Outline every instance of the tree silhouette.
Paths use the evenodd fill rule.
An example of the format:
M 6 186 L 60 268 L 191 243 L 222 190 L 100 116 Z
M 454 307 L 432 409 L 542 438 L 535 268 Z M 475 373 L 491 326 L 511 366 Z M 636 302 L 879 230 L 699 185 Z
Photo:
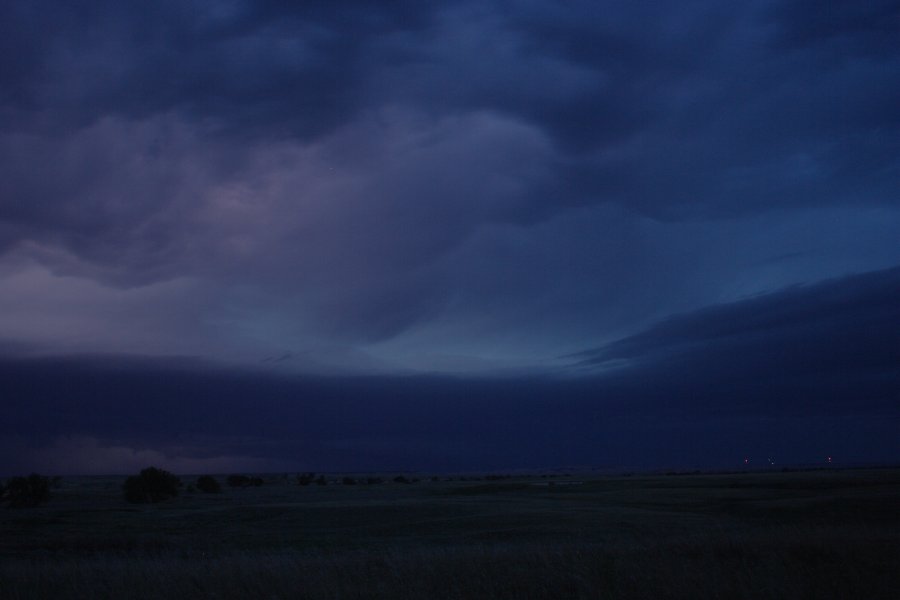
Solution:
M 131 503 L 157 503 L 177 496 L 182 483 L 178 477 L 164 470 L 152 467 L 141 470 L 140 475 L 128 477 L 123 486 L 125 500 Z

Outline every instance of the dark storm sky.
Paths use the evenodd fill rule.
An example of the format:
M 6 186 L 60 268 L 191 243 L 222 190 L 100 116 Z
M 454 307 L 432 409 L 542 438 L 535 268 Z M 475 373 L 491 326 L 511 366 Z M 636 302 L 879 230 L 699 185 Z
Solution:
M 900 1 L 463 2 L 67 2 L 15 0 L 0 8 L 0 471 L 111 472 L 155 464 L 179 470 L 412 468 L 491 469 L 569 464 L 648 467 L 733 465 L 747 456 L 802 462 L 833 454 L 845 461 L 900 461 Z

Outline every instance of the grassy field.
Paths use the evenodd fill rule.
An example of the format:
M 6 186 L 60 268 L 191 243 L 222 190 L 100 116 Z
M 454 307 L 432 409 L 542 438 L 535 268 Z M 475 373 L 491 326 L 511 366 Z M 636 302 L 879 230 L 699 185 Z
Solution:
M 122 478 L 66 478 L 48 503 L 35 509 L 0 509 L 0 598 L 222 598 L 875 598 L 900 598 L 900 469 L 617 477 L 573 476 L 556 478 L 520 477 L 491 481 L 422 481 L 412 484 L 298 486 L 292 478 L 269 476 L 262 488 L 225 488 L 222 494 L 182 493 L 179 498 L 156 505 L 128 505 L 121 497 Z

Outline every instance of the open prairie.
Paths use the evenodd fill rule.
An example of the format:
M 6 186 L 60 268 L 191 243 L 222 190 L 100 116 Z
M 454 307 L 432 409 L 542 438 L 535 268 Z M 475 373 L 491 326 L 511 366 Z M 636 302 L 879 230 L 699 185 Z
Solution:
M 123 477 L 63 479 L 48 503 L 34 509 L 0 509 L 0 597 L 6 599 L 87 598 L 897 598 L 900 591 L 900 469 L 875 469 L 608 477 L 596 475 L 517 476 L 495 480 L 424 479 L 412 484 L 396 483 L 386 476 L 384 483 L 345 485 L 335 476 L 327 486 L 298 486 L 293 476 L 268 475 L 261 487 L 228 488 L 218 495 L 186 490 L 197 478 L 182 476 L 185 486 L 178 498 L 153 505 L 128 505 L 122 496 Z

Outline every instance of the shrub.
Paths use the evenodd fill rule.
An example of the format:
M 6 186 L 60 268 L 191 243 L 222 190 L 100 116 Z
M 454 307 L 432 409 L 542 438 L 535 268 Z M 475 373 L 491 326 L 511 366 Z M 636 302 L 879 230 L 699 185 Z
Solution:
M 296 477 L 298 485 L 302 486 L 306 486 L 313 482 L 316 476 L 315 473 L 305 473 L 301 475 L 299 473 Z
M 221 487 L 218 481 L 213 477 L 209 475 L 203 475 L 198 478 L 196 484 L 196 488 L 202 492 L 207 493 L 221 493 Z
M 327 485 L 327 481 L 324 475 L 320 475 L 315 479 L 315 483 L 318 485 L 323 486 Z
M 358 482 L 353 478 L 348 476 L 344 476 L 346 477 L 343 477 L 342 482 L 344 485 L 354 485 Z
M 260 477 L 251 477 L 244 475 L 234 474 L 227 477 L 227 482 L 230 487 L 248 487 L 252 486 L 257 487 L 264 485 L 264 480 Z
M 244 475 L 240 475 L 234 474 L 227 477 L 227 482 L 230 487 L 248 487 L 250 484 L 250 478 Z
M 23 508 L 34 507 L 49 500 L 50 494 L 50 479 L 36 474 L 32 474 L 27 477 L 15 477 L 9 480 L 6 487 L 6 498 L 9 502 L 10 508 Z
M 156 503 L 177 496 L 181 485 L 180 478 L 164 470 L 152 467 L 141 470 L 140 475 L 128 477 L 123 487 L 125 500 L 131 503 Z
M 409 479 L 402 475 L 397 475 L 399 476 L 394 477 L 393 481 L 397 483 L 407 484 L 411 483 Z

